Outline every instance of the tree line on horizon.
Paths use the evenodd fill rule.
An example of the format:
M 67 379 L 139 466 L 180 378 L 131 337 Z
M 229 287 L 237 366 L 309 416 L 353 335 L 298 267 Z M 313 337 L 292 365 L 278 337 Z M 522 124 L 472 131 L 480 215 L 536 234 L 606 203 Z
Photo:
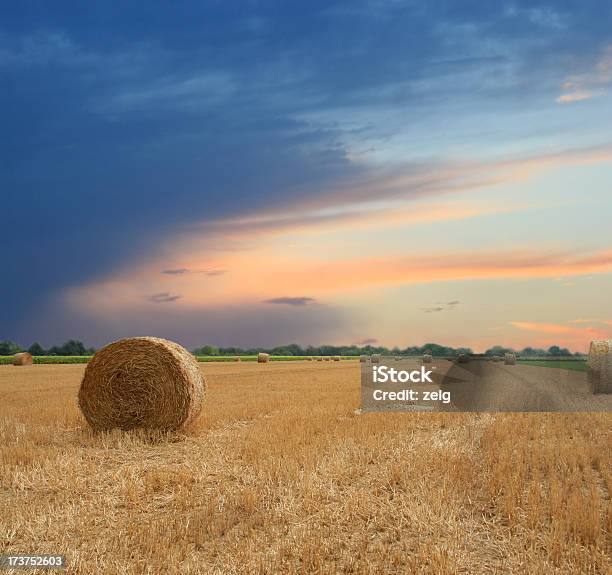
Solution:
M 261 353 L 268 353 L 275 356 L 326 356 L 330 355 L 353 356 L 377 354 L 386 355 L 422 355 L 427 353 L 436 356 L 449 356 L 473 353 L 471 349 L 462 347 L 455 348 L 434 343 L 427 343 L 421 346 L 410 346 L 405 348 L 365 345 L 335 346 L 329 345 L 300 347 L 297 343 L 269 348 L 261 347 L 248 348 L 232 347 L 219 347 L 207 345 L 192 350 L 193 355 L 206 356 L 234 356 L 239 355 L 246 356 Z M 10 340 L 0 341 L 0 356 L 8 356 L 25 350 L 34 356 L 84 356 L 93 355 L 96 350 L 92 347 L 86 347 L 81 341 L 72 339 L 59 346 L 53 346 L 46 349 L 36 341 L 26 350 Z M 484 353 L 489 356 L 500 355 L 511 352 L 528 357 L 561 357 L 582 356 L 579 352 L 573 353 L 568 349 L 554 345 L 546 349 L 526 347 L 521 350 L 516 350 L 512 348 L 497 345 L 487 349 Z

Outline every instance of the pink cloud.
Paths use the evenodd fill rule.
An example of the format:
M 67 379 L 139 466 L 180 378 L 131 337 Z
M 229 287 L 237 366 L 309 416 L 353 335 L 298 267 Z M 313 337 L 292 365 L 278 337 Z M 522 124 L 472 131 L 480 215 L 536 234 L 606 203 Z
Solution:
M 561 95 L 557 97 L 555 101 L 560 104 L 564 104 L 587 100 L 597 96 L 600 94 L 590 91 L 583 90 L 581 91 L 577 91 Z
M 612 337 L 612 329 L 608 328 L 601 329 L 592 327 L 577 327 L 574 325 L 518 321 L 513 321 L 509 323 L 514 327 L 524 331 L 532 332 L 540 336 L 529 345 L 545 347 L 552 345 L 559 345 L 573 349 L 588 350 L 590 341 L 597 339 L 608 339 Z

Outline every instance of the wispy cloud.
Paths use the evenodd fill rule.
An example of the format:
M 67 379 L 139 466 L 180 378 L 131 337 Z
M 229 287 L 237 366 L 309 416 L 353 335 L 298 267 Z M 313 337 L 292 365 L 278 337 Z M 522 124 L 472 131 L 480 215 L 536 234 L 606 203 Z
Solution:
M 147 300 L 153 303 L 166 303 L 173 302 L 181 298 L 181 295 L 173 295 L 168 292 L 161 292 L 146 297 Z
M 612 335 L 612 328 L 598 328 L 590 326 L 584 327 L 578 327 L 575 323 L 569 322 L 570 325 L 566 324 L 523 321 L 511 321 L 510 325 L 522 331 L 530 333 L 531 343 L 532 346 L 544 347 L 552 345 L 560 345 L 575 349 L 587 350 L 591 341 L 598 339 L 609 339 Z
M 612 82 L 612 44 L 608 44 L 604 49 L 598 60 L 591 70 L 583 74 L 576 75 L 569 78 L 564 81 L 561 86 L 561 91 L 566 92 L 556 97 L 556 102 L 560 104 L 567 104 L 591 99 L 604 94 L 606 89 Z
M 273 304 L 281 304 L 293 306 L 303 306 L 315 303 L 316 299 L 309 297 L 305 297 L 301 296 L 299 297 L 282 297 L 272 298 L 264 301 L 264 303 Z
M 372 345 L 378 343 L 379 340 L 376 338 L 366 338 L 362 340 L 357 342 L 356 341 L 357 345 L 363 345 L 361 346 L 368 345 Z
M 577 327 L 570 325 L 551 323 L 530 322 L 520 321 L 513 321 L 509 323 L 518 329 L 552 335 L 574 336 L 579 337 L 602 338 L 610 337 L 610 329 L 600 329 L 592 327 Z
M 500 161 L 465 162 L 461 163 L 441 162 L 410 163 L 384 171 L 374 169 L 360 174 L 358 179 L 349 179 L 328 188 L 324 192 L 289 200 L 275 208 L 270 208 L 263 212 L 252 212 L 245 216 L 226 218 L 205 222 L 202 227 L 206 234 L 234 240 L 270 234 L 311 230 L 316 231 L 326 227 L 368 228 L 382 226 L 386 228 L 440 221 L 460 220 L 525 210 L 531 208 L 518 202 L 507 205 L 480 201 L 476 204 L 448 197 L 452 194 L 468 193 L 526 180 L 544 170 L 562 166 L 612 161 L 612 145 L 587 149 L 570 149 L 560 152 L 510 158 Z
M 447 310 L 453 310 L 461 302 L 458 300 L 454 300 L 446 303 L 440 302 L 436 302 L 436 305 L 434 306 L 422 308 L 422 311 L 426 313 L 436 313 L 441 312 Z
M 162 270 L 162 274 L 175 276 L 176 275 L 199 274 L 204 274 L 212 277 L 216 276 L 223 275 L 228 271 L 224 269 L 198 270 L 193 270 L 186 268 L 177 268 L 175 269 L 170 269 Z
M 561 95 L 554 100 L 558 103 L 564 104 L 587 100 L 588 100 L 600 94 L 592 91 L 582 90 L 577 91 Z

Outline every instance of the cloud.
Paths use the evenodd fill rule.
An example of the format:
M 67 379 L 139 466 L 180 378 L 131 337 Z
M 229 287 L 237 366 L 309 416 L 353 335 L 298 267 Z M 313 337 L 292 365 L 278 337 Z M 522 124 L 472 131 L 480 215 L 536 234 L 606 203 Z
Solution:
M 315 303 L 316 299 L 309 297 L 279 297 L 266 300 L 262 303 L 275 304 L 283 304 L 293 306 L 302 306 L 311 304 Z
M 612 82 L 612 44 L 608 44 L 600 54 L 596 63 L 591 70 L 585 73 L 572 76 L 562 83 L 561 89 L 567 93 L 562 94 L 556 98 L 556 102 L 560 104 L 565 104 L 587 100 L 603 95 L 606 89 Z
M 224 269 L 200 270 L 193 270 L 186 268 L 177 268 L 175 269 L 170 269 L 162 270 L 161 274 L 170 275 L 175 275 L 198 274 L 204 274 L 211 277 L 223 275 L 228 271 Z
M 248 255 L 236 253 L 225 263 L 232 269 L 231 278 L 222 276 L 213 282 L 198 281 L 196 276 L 181 285 L 181 293 L 192 307 L 206 307 L 235 304 L 239 302 L 305 306 L 330 297 L 342 298 L 385 286 L 402 286 L 472 280 L 529 279 L 587 275 L 612 272 L 612 251 L 585 253 L 581 254 L 570 250 L 523 249 L 478 251 L 469 250 L 391 255 L 367 255 L 321 259 L 291 252 L 280 254 L 264 246 L 259 250 Z M 61 296 L 71 300 L 75 308 L 96 308 L 101 315 L 109 310 L 134 306 L 143 291 L 169 292 L 168 284 L 160 278 L 157 267 L 152 275 L 145 269 L 129 269 L 126 274 L 66 290 Z M 309 292 L 309 296 L 275 296 L 280 285 L 290 293 Z M 432 308 L 455 309 L 458 304 L 427 306 L 429 313 L 440 312 Z
M 526 322 L 524 321 L 513 321 L 509 323 L 518 329 L 535 332 L 543 334 L 568 336 L 572 336 L 580 338 L 588 338 L 595 339 L 608 338 L 610 335 L 610 329 L 602 329 L 591 327 L 577 327 L 569 325 L 553 323 Z
M 332 226 L 336 229 L 340 227 L 401 227 L 411 223 L 415 224 L 440 221 L 459 220 L 524 210 L 528 207 L 518 202 L 503 206 L 496 202 L 487 203 L 480 200 L 477 204 L 462 200 L 448 199 L 450 195 L 489 189 L 507 184 L 523 181 L 545 170 L 561 166 L 606 162 L 612 161 L 612 145 L 511 157 L 502 160 L 409 162 L 384 170 L 372 167 L 346 177 L 327 187 L 325 191 L 302 196 L 287 197 L 263 211 L 253 211 L 249 214 L 203 222 L 201 227 L 204 234 L 234 241 L 288 232 L 293 233 L 310 229 L 314 232 Z
M 460 302 L 459 300 L 455 300 L 445 303 L 437 302 L 436 306 L 427 307 L 422 309 L 423 312 L 428 313 L 436 313 L 441 312 L 447 310 L 451 310 L 455 308 Z
M 586 91 L 582 90 L 561 95 L 557 97 L 555 101 L 560 104 L 564 104 L 587 100 L 588 100 L 600 94 L 598 94 L 591 91 Z
M 172 302 L 176 301 L 182 297 L 181 295 L 172 295 L 167 292 L 161 292 L 146 297 L 147 300 L 154 303 L 165 303 Z
M 372 345 L 378 343 L 379 340 L 376 338 L 366 338 L 362 340 L 357 342 L 357 345 L 365 346 L 366 345 Z
M 526 331 L 535 335 L 530 345 L 538 347 L 546 347 L 552 345 L 559 345 L 567 347 L 571 349 L 578 349 L 587 350 L 591 341 L 598 339 L 610 339 L 612 336 L 612 327 L 600 328 L 590 327 L 577 327 L 575 322 L 571 325 L 555 323 L 546 323 L 523 321 L 513 321 L 509 324 L 522 331 Z

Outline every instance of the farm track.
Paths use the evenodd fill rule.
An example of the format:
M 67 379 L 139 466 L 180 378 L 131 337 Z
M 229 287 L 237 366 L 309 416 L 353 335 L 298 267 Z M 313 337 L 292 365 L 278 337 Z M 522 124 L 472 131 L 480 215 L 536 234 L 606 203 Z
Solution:
M 586 373 L 558 368 L 545 368 L 533 366 L 515 365 L 511 366 L 483 361 L 474 361 L 466 364 L 454 365 L 447 370 L 445 377 L 451 379 L 451 383 L 444 388 L 450 390 L 455 400 L 454 408 L 467 411 L 499 411 L 522 412 L 528 411 L 553 412 L 591 412 L 595 411 L 612 412 L 612 395 L 601 394 L 593 395 L 588 386 Z

